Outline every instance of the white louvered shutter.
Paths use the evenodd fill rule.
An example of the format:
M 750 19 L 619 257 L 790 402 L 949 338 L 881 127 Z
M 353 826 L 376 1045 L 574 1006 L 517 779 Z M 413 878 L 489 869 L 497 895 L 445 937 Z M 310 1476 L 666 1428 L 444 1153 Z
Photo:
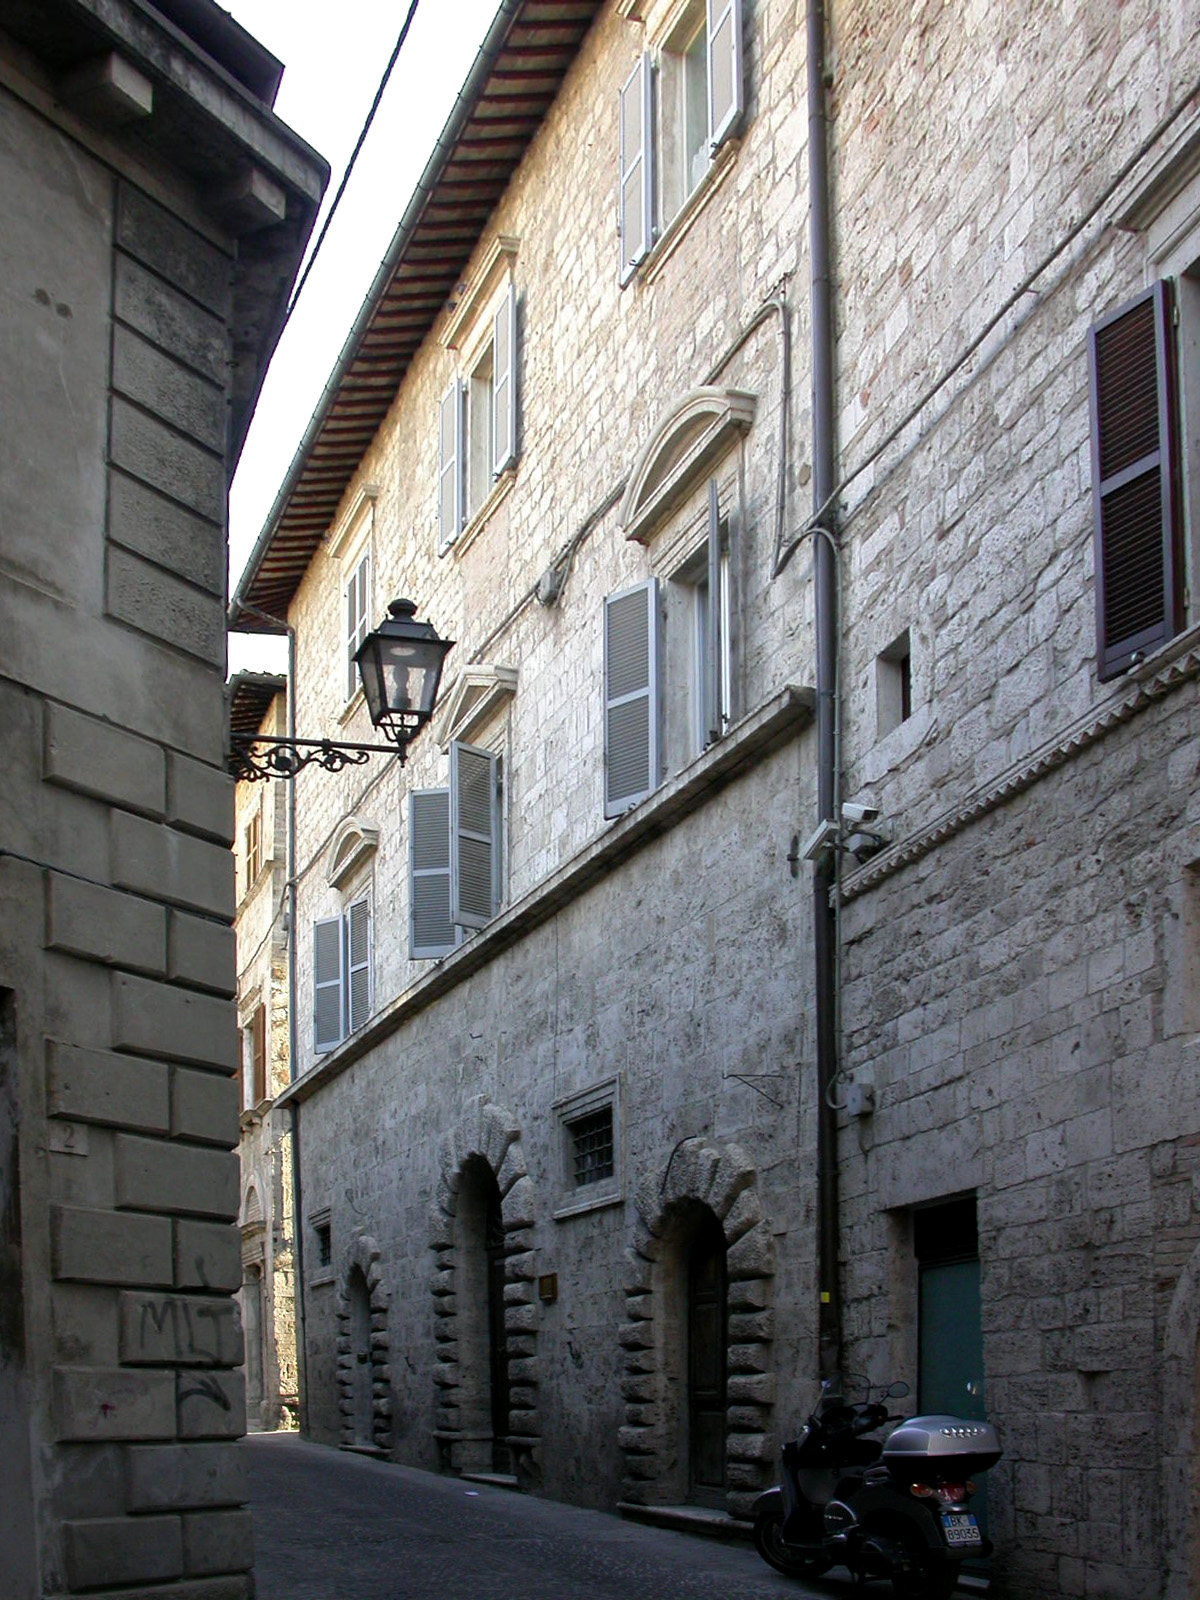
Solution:
M 652 242 L 653 196 L 652 71 L 649 54 L 643 54 L 620 94 L 620 169 L 619 224 L 621 258 L 620 283 L 625 283 L 648 252 Z
M 344 952 L 343 917 L 317 920 L 314 924 L 314 1007 L 315 1049 L 317 1053 L 324 1053 L 339 1044 L 344 1036 L 343 1011 L 343 956 Z
M 365 897 L 352 903 L 345 913 L 347 960 L 348 1032 L 354 1032 L 368 1020 L 371 1009 L 371 924 L 369 899 Z
M 710 150 L 715 150 L 741 117 L 743 105 L 742 0 L 707 0 L 708 126 Z
M 658 787 L 660 771 L 659 605 L 657 580 L 651 579 L 606 599 L 604 645 L 605 721 L 605 817 L 617 817 Z
M 515 284 L 510 283 L 506 294 L 493 319 L 493 376 L 492 407 L 493 472 L 497 477 L 515 460 L 517 347 L 516 298 Z
M 457 377 L 441 403 L 439 423 L 439 553 L 444 553 L 453 543 L 462 527 L 463 509 L 463 477 L 464 389 Z
M 410 957 L 416 959 L 441 957 L 453 950 L 458 942 L 458 935 L 450 916 L 450 802 L 449 789 L 416 790 L 411 793 L 409 807 L 410 869 L 409 893 L 410 911 Z
M 489 752 L 455 740 L 450 747 L 451 920 L 457 925 L 475 929 L 483 928 L 495 913 L 499 822 L 497 758 Z

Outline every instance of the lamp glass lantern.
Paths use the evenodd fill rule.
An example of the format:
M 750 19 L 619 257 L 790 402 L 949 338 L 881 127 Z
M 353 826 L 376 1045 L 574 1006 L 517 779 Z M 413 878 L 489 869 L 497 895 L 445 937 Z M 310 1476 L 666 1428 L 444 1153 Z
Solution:
M 409 600 L 395 600 L 389 606 L 389 618 L 367 636 L 355 654 L 372 723 L 401 748 L 400 753 L 432 715 L 444 662 L 455 641 L 440 638 L 431 624 L 415 620 L 416 606 Z

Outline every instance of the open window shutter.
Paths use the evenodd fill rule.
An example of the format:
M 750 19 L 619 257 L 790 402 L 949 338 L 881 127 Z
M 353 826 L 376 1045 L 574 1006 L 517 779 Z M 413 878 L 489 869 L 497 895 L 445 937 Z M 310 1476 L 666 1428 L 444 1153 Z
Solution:
M 740 119 L 743 109 L 742 0 L 707 0 L 708 129 L 710 148 L 715 149 Z
M 322 1053 L 335 1047 L 344 1038 L 343 1011 L 343 918 L 339 917 L 317 920 L 314 924 L 314 989 L 315 1051 Z
M 709 485 L 707 609 L 707 620 L 705 672 L 706 746 L 716 742 L 722 735 L 722 666 L 724 646 L 723 631 L 721 533 L 717 479 L 711 479 Z
M 516 286 L 510 283 L 506 294 L 494 317 L 493 328 L 493 380 L 492 405 L 493 473 L 497 476 L 507 468 L 515 458 L 516 388 L 517 358 L 516 329 Z
M 450 747 L 451 920 L 457 925 L 480 929 L 495 915 L 497 852 L 499 832 L 497 758 L 491 753 L 455 740 Z
M 617 817 L 658 787 L 660 767 L 659 624 L 658 583 L 651 579 L 605 600 L 604 667 L 605 697 L 605 817 Z
M 409 901 L 410 905 L 410 957 L 414 959 L 440 957 L 452 951 L 458 943 L 458 935 L 450 917 L 450 800 L 449 789 L 414 790 L 410 795 L 409 814 L 410 863 Z
M 264 1005 L 260 1004 L 256 1007 L 252 1020 L 253 1086 L 253 1103 L 258 1104 L 267 1097 L 267 1041 L 266 1010 Z
M 1170 285 L 1161 282 L 1092 327 L 1089 342 L 1092 412 L 1092 456 L 1099 678 L 1103 680 L 1119 674 L 1182 627 L 1180 537 L 1176 479 L 1176 420 L 1172 361 Z
M 463 473 L 464 389 L 457 377 L 441 403 L 439 427 L 439 553 L 443 553 L 454 541 L 462 526 L 463 504 Z
M 652 75 L 649 53 L 642 56 L 620 95 L 620 178 L 619 223 L 621 256 L 620 281 L 625 284 L 650 249 L 653 211 L 653 150 L 651 97 Z
M 348 1032 L 354 1032 L 368 1020 L 371 1007 L 371 932 L 369 899 L 365 897 L 352 903 L 345 913 L 347 953 Z

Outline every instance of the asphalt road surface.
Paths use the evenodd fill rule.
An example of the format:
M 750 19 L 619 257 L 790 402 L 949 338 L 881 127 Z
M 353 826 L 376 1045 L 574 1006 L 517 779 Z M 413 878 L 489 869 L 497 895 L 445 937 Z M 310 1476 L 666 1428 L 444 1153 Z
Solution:
M 266 1434 L 246 1440 L 256 1544 L 258 1600 L 486 1600 L 768 1600 L 851 1600 L 852 1584 L 834 1579 L 811 1585 L 780 1577 L 767 1567 L 750 1546 L 633 1524 L 615 1516 L 355 1456 L 284 1434 Z M 890 1588 L 871 1586 L 885 1600 Z

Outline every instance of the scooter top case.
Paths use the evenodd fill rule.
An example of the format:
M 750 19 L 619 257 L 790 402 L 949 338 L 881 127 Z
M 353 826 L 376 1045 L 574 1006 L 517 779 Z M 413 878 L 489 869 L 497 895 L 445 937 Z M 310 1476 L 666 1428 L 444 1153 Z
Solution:
M 990 1423 L 941 1414 L 912 1417 L 894 1430 L 884 1445 L 882 1460 L 890 1470 L 912 1481 L 918 1481 L 923 1475 L 935 1475 L 944 1479 L 963 1479 L 994 1466 L 1002 1454 L 996 1429 Z

